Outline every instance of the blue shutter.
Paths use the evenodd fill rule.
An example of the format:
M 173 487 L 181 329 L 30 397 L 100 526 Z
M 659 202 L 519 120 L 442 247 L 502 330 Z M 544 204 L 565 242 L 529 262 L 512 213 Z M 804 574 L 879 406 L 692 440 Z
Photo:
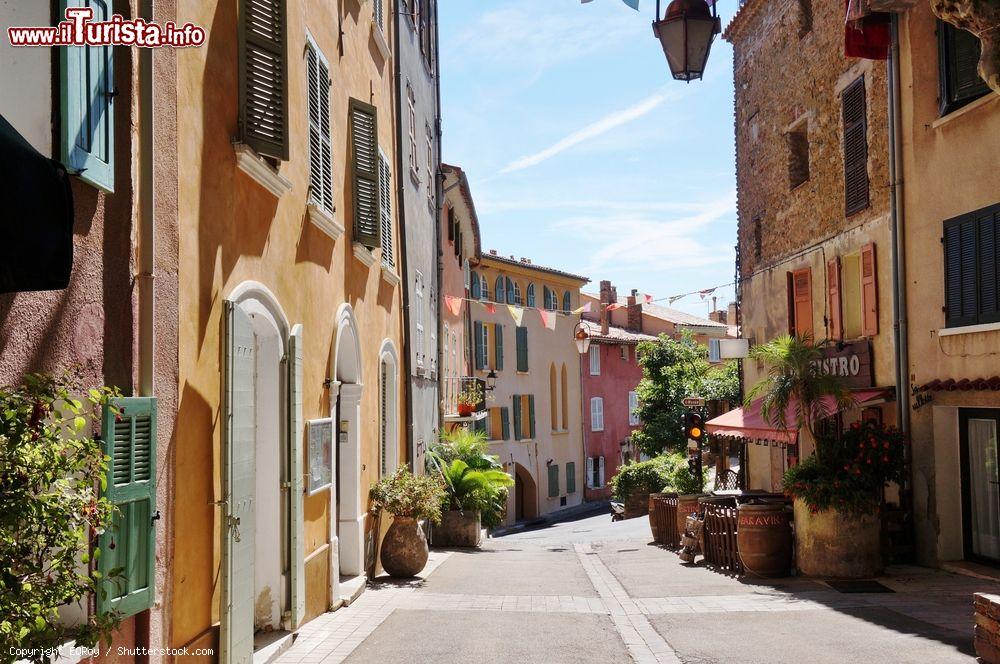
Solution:
M 499 324 L 495 324 L 495 344 L 496 366 L 496 370 L 503 370 L 503 327 Z
M 522 423 L 521 400 L 521 396 L 515 394 L 513 397 L 513 415 L 514 437 L 515 440 L 521 440 L 522 436 Z
M 536 306 L 535 288 L 533 283 L 529 283 L 526 290 L 526 307 L 532 308 Z
M 471 282 L 471 299 L 480 299 L 481 290 L 478 273 L 472 271 L 470 280 Z
M 70 171 L 79 174 L 82 180 L 110 193 L 114 193 L 114 124 L 113 101 L 114 83 L 112 46 L 93 47 L 82 46 L 78 47 L 60 47 L 60 87 L 61 101 L 60 158 Z M 93 23 L 110 20 L 110 0 L 60 0 L 61 17 L 67 7 L 90 7 L 94 10 Z
M 115 508 L 111 526 L 100 536 L 98 569 L 109 581 L 97 598 L 97 607 L 100 615 L 114 610 L 126 618 L 152 607 L 154 599 L 155 524 L 154 517 L 156 501 L 156 416 L 157 404 L 155 398 L 120 398 L 105 407 L 103 414 L 102 435 L 105 454 L 110 457 L 105 495 Z
M 568 462 L 566 465 L 566 491 L 568 495 L 576 492 L 575 475 L 575 462 Z
M 516 327 L 516 344 L 517 366 L 517 371 L 522 372 L 528 372 L 529 368 L 528 361 L 528 331 L 526 327 Z
M 484 356 L 483 331 L 483 324 L 479 321 L 474 321 L 474 336 L 475 358 L 475 368 L 478 370 L 482 370 L 485 366 L 486 360 Z
M 571 306 L 571 293 L 568 291 L 566 291 L 563 296 L 562 308 L 564 312 L 570 312 L 572 307 Z
M 501 407 L 500 410 L 502 437 L 503 440 L 510 440 L 510 433 L 509 410 L 507 407 Z
M 528 395 L 529 420 L 529 424 L 530 438 L 533 439 L 536 437 L 535 422 L 535 408 L 534 395 Z
M 498 276 L 495 282 L 495 291 L 494 293 L 495 301 L 499 303 L 505 303 L 505 285 L 503 276 Z
M 554 498 L 559 497 L 559 465 L 553 463 L 548 466 L 548 498 Z
M 510 277 L 506 277 L 506 299 L 507 303 L 512 304 L 516 304 L 515 292 L 514 283 Z

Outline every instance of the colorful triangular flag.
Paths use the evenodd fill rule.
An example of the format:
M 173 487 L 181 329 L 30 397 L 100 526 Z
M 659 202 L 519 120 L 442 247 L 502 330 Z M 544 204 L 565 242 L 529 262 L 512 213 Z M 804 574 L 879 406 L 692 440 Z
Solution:
M 484 303 L 484 305 L 483 305 L 487 312 L 492 314 L 496 313 L 496 306 L 492 303 Z
M 556 312 L 543 309 L 538 309 L 540 315 L 544 326 L 550 330 L 555 330 L 556 324 Z
M 611 303 L 613 304 L 609 304 L 606 308 L 606 311 L 614 311 L 625 307 L 626 305 L 619 303 Z
M 645 304 L 649 304 L 653 303 L 653 296 L 649 294 L 645 294 L 644 297 L 644 302 Z
M 462 298 L 446 295 L 445 300 L 446 306 L 453 316 L 459 316 L 462 308 Z
M 513 319 L 515 326 L 521 326 L 522 321 L 523 317 L 524 309 L 521 307 L 513 305 L 507 305 Z
M 580 307 L 572 311 L 573 314 L 577 314 L 588 313 L 592 311 L 592 302 L 588 302 Z

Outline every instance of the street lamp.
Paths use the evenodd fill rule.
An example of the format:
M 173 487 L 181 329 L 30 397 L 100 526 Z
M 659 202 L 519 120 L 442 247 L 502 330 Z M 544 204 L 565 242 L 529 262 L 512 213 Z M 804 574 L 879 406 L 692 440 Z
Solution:
M 586 354 L 589 350 L 591 339 L 582 321 L 578 322 L 574 330 L 574 338 L 578 351 L 581 355 Z
M 496 371 L 491 369 L 486 378 L 486 390 L 491 391 L 495 390 L 497 382 L 498 377 Z
M 654 35 L 659 38 L 674 79 L 688 81 L 702 78 L 712 42 L 716 34 L 721 33 L 721 22 L 716 13 L 715 1 L 697 0 L 672 0 L 667 8 L 666 14 L 660 19 L 660 0 L 657 0 L 656 20 L 653 24 Z

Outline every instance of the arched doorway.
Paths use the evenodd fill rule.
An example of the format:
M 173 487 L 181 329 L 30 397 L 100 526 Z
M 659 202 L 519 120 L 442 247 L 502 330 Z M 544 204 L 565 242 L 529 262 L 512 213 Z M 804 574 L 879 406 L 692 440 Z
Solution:
M 536 484 L 529 471 L 518 463 L 514 463 L 514 475 L 515 483 L 513 492 L 514 496 L 514 521 L 520 521 L 531 520 L 537 518 L 537 493 Z
M 337 598 L 339 577 L 354 577 L 364 573 L 364 538 L 366 513 L 361 493 L 361 443 L 360 434 L 361 416 L 360 411 L 363 381 L 359 333 L 352 307 L 345 302 L 339 307 L 336 318 L 336 332 L 332 372 L 335 379 L 331 388 L 331 411 L 338 434 L 336 448 L 336 490 L 331 497 L 331 549 L 340 553 L 337 557 L 331 556 L 331 591 L 333 600 Z

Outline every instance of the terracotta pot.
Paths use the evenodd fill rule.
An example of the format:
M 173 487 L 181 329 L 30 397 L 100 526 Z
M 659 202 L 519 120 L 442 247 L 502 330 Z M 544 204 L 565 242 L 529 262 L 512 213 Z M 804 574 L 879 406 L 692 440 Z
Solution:
M 390 576 L 400 578 L 412 577 L 418 574 L 425 566 L 429 555 L 428 545 L 424 534 L 417 519 L 408 517 L 393 516 L 393 521 L 385 535 L 381 544 L 380 557 L 383 568 Z
M 458 403 L 458 413 L 460 417 L 466 417 L 470 416 L 473 412 L 475 406 L 469 404 Z
M 796 564 L 801 573 L 808 576 L 844 578 L 870 578 L 878 575 L 882 570 L 880 539 L 880 519 L 878 513 L 861 516 L 849 516 L 833 510 L 824 510 L 813 514 L 803 500 L 795 499 L 794 506 L 795 545 Z
M 434 546 L 443 547 L 478 547 L 481 542 L 482 529 L 480 512 L 469 510 L 464 511 L 451 510 L 442 512 L 441 524 L 433 526 L 431 538 Z
M 644 516 L 648 513 L 649 493 L 640 493 L 636 492 L 629 495 L 626 499 L 624 517 L 626 519 L 634 518 Z

